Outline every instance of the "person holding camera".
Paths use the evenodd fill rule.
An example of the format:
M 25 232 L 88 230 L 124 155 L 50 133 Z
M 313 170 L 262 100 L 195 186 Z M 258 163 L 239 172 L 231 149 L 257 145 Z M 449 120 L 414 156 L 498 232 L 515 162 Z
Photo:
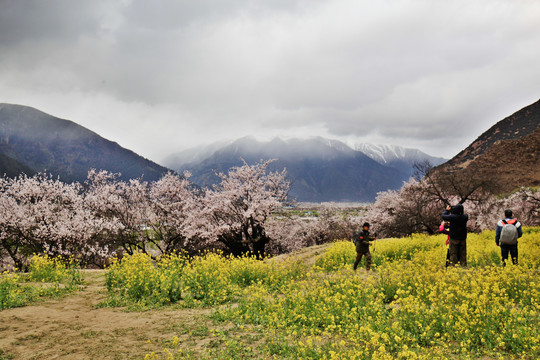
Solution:
M 376 235 L 373 237 L 370 236 L 370 225 L 367 221 L 363 225 L 362 230 L 353 234 L 353 241 L 356 247 L 357 256 L 356 257 L 353 268 L 356 272 L 357 267 L 360 262 L 362 257 L 365 256 L 366 260 L 366 270 L 370 271 L 371 263 L 371 254 L 369 248 L 372 241 L 376 240 Z
M 449 234 L 450 238 L 449 251 L 450 264 L 455 265 L 459 264 L 463 267 L 467 267 L 467 253 L 466 249 L 467 229 L 468 215 L 464 213 L 464 208 L 462 204 L 458 204 L 452 207 L 447 206 L 442 215 L 442 219 L 449 222 Z

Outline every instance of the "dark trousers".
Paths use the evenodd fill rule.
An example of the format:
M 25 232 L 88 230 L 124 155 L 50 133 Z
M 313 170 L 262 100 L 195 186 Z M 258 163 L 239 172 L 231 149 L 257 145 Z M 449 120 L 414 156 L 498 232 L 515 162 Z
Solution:
M 366 270 L 370 270 L 371 264 L 371 255 L 368 247 L 364 249 L 357 249 L 357 256 L 354 264 L 353 269 L 356 270 L 359 263 L 360 263 L 362 256 L 366 255 L 365 256 L 366 260 Z
M 456 265 L 459 263 L 463 267 L 467 267 L 467 257 L 466 244 L 466 240 L 460 240 L 450 239 L 450 244 L 448 249 L 450 258 L 450 265 Z
M 502 265 L 506 267 L 506 262 L 508 259 L 509 252 L 511 257 L 513 265 L 517 265 L 518 261 L 518 249 L 517 244 L 513 245 L 508 245 L 500 244 L 502 259 Z

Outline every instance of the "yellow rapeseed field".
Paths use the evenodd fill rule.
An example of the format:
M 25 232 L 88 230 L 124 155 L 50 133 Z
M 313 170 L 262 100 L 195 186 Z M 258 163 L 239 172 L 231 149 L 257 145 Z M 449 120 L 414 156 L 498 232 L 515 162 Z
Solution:
M 310 268 L 295 261 L 260 261 L 250 258 L 230 258 L 208 253 L 192 259 L 179 255 L 154 263 L 140 254 L 113 266 L 110 271 L 111 279 L 117 277 L 123 266 L 134 266 L 125 275 L 124 285 L 119 281 L 109 291 L 129 293 L 130 284 L 139 280 L 137 287 L 147 292 L 146 306 L 156 299 L 162 304 L 179 301 L 184 306 L 216 306 L 212 316 L 215 321 L 259 335 L 257 346 L 248 346 L 231 333 L 214 331 L 209 335 L 220 345 L 215 348 L 195 349 L 175 338 L 163 352 L 147 354 L 147 359 L 227 358 L 328 359 L 540 359 L 540 228 L 524 228 L 524 235 L 519 241 L 519 265 L 500 266 L 500 250 L 495 244 L 493 230 L 468 236 L 468 268 L 445 268 L 445 236 L 414 235 L 408 238 L 378 240 L 372 248 L 373 271 L 352 270 L 355 252 L 351 241 L 336 241 Z M 163 294 L 174 294 L 164 301 Z M 148 283 L 142 284 L 140 279 L 144 277 Z M 137 265 L 126 265 L 136 261 Z

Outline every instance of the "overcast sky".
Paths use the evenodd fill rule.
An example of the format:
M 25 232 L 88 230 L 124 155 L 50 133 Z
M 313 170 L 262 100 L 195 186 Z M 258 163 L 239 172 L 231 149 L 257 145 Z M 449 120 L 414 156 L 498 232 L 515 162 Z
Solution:
M 540 1 L 532 0 L 379 0 L 61 0 L 0 0 L 0 101 L 31 106 L 55 116 L 74 121 L 121 145 L 157 162 L 177 151 L 206 143 L 251 135 L 265 139 L 275 136 L 293 137 L 322 136 L 353 142 L 400 145 L 419 149 L 431 155 L 453 157 L 499 120 L 540 99 Z

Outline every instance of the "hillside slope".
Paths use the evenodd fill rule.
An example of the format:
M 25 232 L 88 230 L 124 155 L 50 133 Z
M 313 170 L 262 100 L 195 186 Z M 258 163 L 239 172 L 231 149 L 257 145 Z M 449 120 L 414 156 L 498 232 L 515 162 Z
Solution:
M 472 174 L 482 178 L 489 179 L 498 192 L 508 192 L 522 186 L 540 186 L 540 100 L 498 122 L 480 136 L 464 150 L 447 162 L 435 168 L 433 173 L 450 172 L 459 174 L 460 172 Z
M 466 166 L 472 169 L 482 177 L 491 179 L 496 181 L 496 187 L 499 193 L 508 193 L 521 186 L 530 186 L 535 187 L 540 185 L 540 128 L 520 139 L 498 141 L 493 145 L 483 154 L 468 162 Z
M 0 154 L 0 176 L 5 176 L 10 178 L 14 178 L 23 173 L 29 176 L 33 176 L 36 172 L 32 169 L 24 164 L 4 154 Z
M 88 171 L 93 168 L 106 170 L 121 173 L 123 179 L 137 178 L 143 176 L 143 180 L 158 180 L 168 169 L 138 155 L 132 151 L 126 149 L 71 121 L 57 118 L 30 107 L 10 104 L 0 104 L 0 154 L 13 160 L 13 164 L 6 164 L 7 168 L 2 169 L 5 173 L 38 172 L 46 171 L 66 182 L 77 181 L 81 182 L 86 179 Z

